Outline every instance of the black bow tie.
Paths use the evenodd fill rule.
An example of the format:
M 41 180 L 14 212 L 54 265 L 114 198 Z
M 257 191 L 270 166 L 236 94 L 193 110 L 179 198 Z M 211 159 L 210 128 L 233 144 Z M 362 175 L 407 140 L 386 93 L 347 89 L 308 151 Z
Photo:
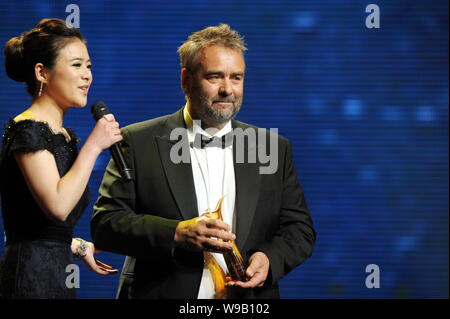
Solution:
M 233 132 L 229 132 L 221 137 L 215 137 L 217 136 L 209 137 L 208 137 L 202 134 L 197 133 L 194 138 L 193 147 L 201 148 L 202 149 L 205 147 L 219 147 L 223 149 L 232 144 L 233 140 Z

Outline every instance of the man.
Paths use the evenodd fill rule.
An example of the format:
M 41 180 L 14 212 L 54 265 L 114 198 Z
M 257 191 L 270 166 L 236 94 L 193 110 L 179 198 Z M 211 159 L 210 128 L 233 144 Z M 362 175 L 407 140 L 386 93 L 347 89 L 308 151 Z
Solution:
M 303 262 L 311 255 L 316 236 L 306 204 L 293 167 L 290 143 L 284 138 L 267 131 L 244 144 L 236 144 L 236 134 L 233 144 L 229 133 L 256 130 L 253 126 L 233 120 L 242 103 L 245 66 L 243 53 L 246 49 L 241 37 L 227 25 L 222 24 L 215 27 L 209 27 L 193 34 L 178 50 L 181 61 L 181 84 L 187 100 L 185 107 L 174 114 L 128 126 L 121 131 L 124 138 L 122 145 L 128 163 L 134 171 L 134 181 L 126 183 L 120 176 L 113 161 L 109 163 L 100 190 L 91 224 L 92 238 L 99 249 L 127 255 L 119 285 L 118 298 L 279 298 L 278 279 Z M 270 174 L 261 174 L 261 161 L 237 160 L 253 150 L 265 149 L 268 144 L 263 136 L 276 141 L 274 159 L 278 168 Z M 246 262 L 248 281 L 231 280 L 227 275 L 229 270 L 222 253 L 231 250 L 233 239 Z M 203 213 L 213 211 L 217 202 L 223 197 L 222 220 L 204 217 Z M 213 137 L 219 142 L 210 147 L 207 140 Z M 185 133 L 175 138 L 177 130 Z M 185 161 L 179 161 L 180 150 Z

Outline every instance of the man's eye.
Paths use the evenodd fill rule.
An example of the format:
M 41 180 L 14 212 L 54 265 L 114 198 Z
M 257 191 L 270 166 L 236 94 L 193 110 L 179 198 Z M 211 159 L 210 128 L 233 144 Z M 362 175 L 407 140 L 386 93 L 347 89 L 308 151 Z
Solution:
M 80 63 L 75 63 L 77 64 L 73 64 L 73 66 L 78 67 L 82 66 L 81 65 Z
M 92 64 L 91 64 L 87 66 L 88 69 L 92 69 Z

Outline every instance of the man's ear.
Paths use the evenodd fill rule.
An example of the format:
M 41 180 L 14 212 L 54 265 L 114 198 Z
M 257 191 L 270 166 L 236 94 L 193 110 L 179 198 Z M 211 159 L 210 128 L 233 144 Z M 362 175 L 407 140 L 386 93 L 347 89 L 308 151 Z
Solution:
M 186 68 L 183 68 L 181 72 L 181 86 L 183 91 L 187 96 L 191 91 L 192 76 L 191 74 Z
M 35 75 L 36 79 L 38 82 L 42 82 L 46 85 L 49 78 L 49 73 L 46 67 L 41 63 L 37 63 L 34 68 L 35 70 Z

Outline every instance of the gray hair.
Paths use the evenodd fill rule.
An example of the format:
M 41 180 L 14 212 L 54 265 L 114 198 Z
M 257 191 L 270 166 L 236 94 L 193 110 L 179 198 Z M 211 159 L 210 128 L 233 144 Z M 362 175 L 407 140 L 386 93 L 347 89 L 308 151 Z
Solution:
M 193 73 L 198 65 L 198 57 L 204 48 L 214 45 L 221 45 L 227 48 L 239 51 L 242 55 L 247 49 L 245 46 L 244 40 L 237 31 L 232 30 L 228 24 L 220 24 L 217 26 L 212 26 L 205 28 L 190 35 L 188 39 L 179 47 L 177 51 L 180 57 L 180 64 L 182 69 L 185 68 Z

